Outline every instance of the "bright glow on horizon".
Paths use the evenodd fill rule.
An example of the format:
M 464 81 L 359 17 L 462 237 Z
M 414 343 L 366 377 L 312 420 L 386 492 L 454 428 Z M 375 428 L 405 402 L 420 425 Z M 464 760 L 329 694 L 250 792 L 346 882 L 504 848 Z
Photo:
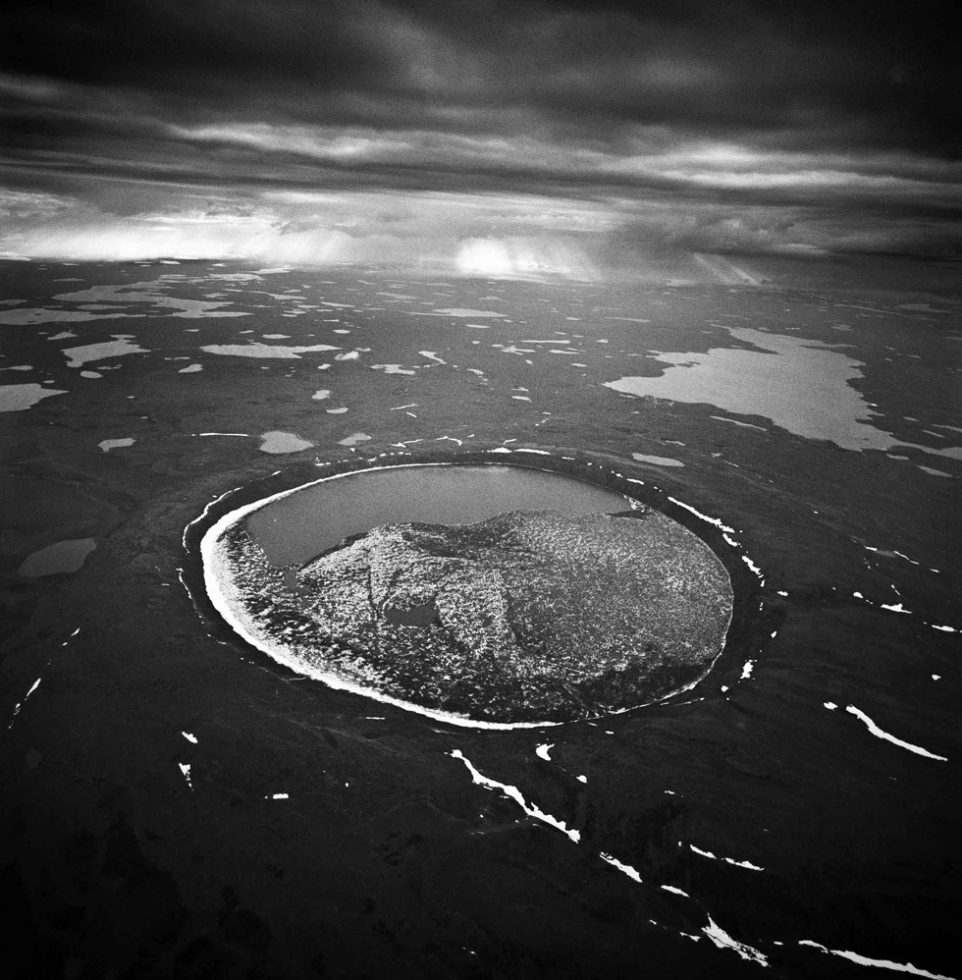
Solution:
M 514 274 L 515 268 L 508 251 L 502 242 L 490 239 L 473 239 L 464 243 L 459 250 L 456 259 L 457 271 L 467 275 L 485 275 L 494 277 Z

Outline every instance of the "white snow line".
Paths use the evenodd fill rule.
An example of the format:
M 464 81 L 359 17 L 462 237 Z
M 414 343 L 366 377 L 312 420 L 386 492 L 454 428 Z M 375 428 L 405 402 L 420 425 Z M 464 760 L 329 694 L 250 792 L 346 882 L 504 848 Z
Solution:
M 42 678 L 38 677 L 26 693 L 21 701 L 15 705 L 11 719 L 7 727 L 7 731 L 11 730 L 16 719 L 19 715 L 23 707 L 32 695 L 40 686 Z
M 336 674 L 307 666 L 291 655 L 283 647 L 272 643 L 263 634 L 255 632 L 253 626 L 240 620 L 231 604 L 229 588 L 219 575 L 217 556 L 219 539 L 226 529 L 244 517 L 269 503 L 286 497 L 307 487 L 353 475 L 389 469 L 450 466 L 458 464 L 440 463 L 369 467 L 359 471 L 331 475 L 242 506 L 223 515 L 205 534 L 201 541 L 200 547 L 207 597 L 217 611 L 238 635 L 252 646 L 266 653 L 273 659 L 299 674 L 319 680 L 332 689 L 350 692 L 449 724 L 473 729 L 502 730 L 555 727 L 563 723 L 553 721 L 509 722 L 487 722 L 424 707 L 384 694 Z
M 569 829 L 565 823 L 541 810 L 536 805 L 527 803 L 518 788 L 512 785 L 502 783 L 481 774 L 463 754 L 460 750 L 456 749 L 448 754 L 453 758 L 461 760 L 471 775 L 474 783 L 482 786 L 487 789 L 498 790 L 518 804 L 526 814 L 547 824 L 562 832 L 574 843 L 580 843 L 580 831 L 573 829 Z
M 919 562 L 912 559 L 906 555 L 896 550 L 893 549 L 889 552 L 885 552 L 884 556 L 887 557 L 894 555 L 916 566 L 920 566 Z M 874 553 L 878 553 L 882 551 L 880 548 L 866 545 L 863 545 L 864 549 Z
M 742 861 L 726 857 L 722 857 L 721 860 L 734 866 L 755 871 L 764 871 L 764 867 L 756 865 L 748 860 Z
M 677 887 L 663 884 L 664 885 L 659 886 L 662 890 L 690 899 L 690 895 L 683 890 Z
M 633 867 L 620 861 L 609 854 L 605 852 L 600 852 L 599 856 L 602 860 L 611 865 L 620 871 L 638 884 L 642 884 L 642 879 L 638 871 Z
M 948 758 L 932 753 L 925 749 L 900 739 L 882 730 L 875 722 L 859 709 L 849 704 L 845 710 L 860 719 L 873 735 L 890 742 L 900 747 L 917 754 L 938 761 L 949 761 Z
M 712 852 L 702 849 L 690 843 L 688 847 L 694 853 L 707 858 L 715 860 L 720 860 L 733 866 L 755 871 L 764 871 L 764 868 L 749 861 L 744 861 L 722 856 L 720 857 Z
M 729 948 L 736 952 L 742 959 L 768 967 L 768 958 L 758 950 L 734 939 L 715 923 L 709 914 L 708 925 L 702 928 L 702 933 L 708 937 L 719 949 Z
M 945 975 L 938 974 L 916 967 L 912 963 L 902 964 L 891 960 L 870 958 L 850 951 L 832 949 L 813 941 L 807 940 L 801 940 L 798 945 L 815 948 L 824 953 L 841 957 L 859 965 L 876 967 L 908 973 L 931 980 L 955 980 Z
M 191 774 L 191 764 L 187 763 L 178 763 L 178 766 L 186 782 L 189 789 L 193 792 L 194 788 L 192 783 Z
M 702 520 L 722 530 L 731 534 L 736 534 L 735 529 L 725 524 L 719 519 L 703 514 L 693 507 L 669 495 L 668 499 L 672 502 L 688 511 Z
M 752 560 L 748 555 L 742 553 L 741 559 L 759 579 L 763 585 L 765 581 L 763 573 L 760 567 L 755 563 Z

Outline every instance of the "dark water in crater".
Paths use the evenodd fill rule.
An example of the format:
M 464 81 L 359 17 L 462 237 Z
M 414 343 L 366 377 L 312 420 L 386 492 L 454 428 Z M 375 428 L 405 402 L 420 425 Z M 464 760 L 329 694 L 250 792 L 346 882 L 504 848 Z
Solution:
M 569 515 L 625 511 L 630 505 L 624 496 L 589 483 L 545 471 L 514 466 L 442 465 L 430 466 L 393 467 L 324 480 L 267 503 L 247 517 L 247 528 L 275 566 L 302 564 L 352 536 L 366 532 L 376 525 L 397 523 L 470 524 L 511 510 L 550 510 Z

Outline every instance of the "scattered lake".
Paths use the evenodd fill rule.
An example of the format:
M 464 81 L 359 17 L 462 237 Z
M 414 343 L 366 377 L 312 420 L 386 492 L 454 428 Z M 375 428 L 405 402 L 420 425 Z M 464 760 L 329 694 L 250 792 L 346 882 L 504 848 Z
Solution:
M 96 547 L 95 538 L 83 538 L 57 542 L 32 553 L 23 561 L 18 570 L 18 574 L 24 577 L 37 578 L 56 574 L 77 572 L 82 567 L 87 557 Z

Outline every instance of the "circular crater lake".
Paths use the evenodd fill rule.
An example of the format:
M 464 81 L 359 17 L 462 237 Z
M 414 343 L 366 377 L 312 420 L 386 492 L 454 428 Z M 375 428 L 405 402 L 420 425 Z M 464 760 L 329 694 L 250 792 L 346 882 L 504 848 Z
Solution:
M 294 671 L 344 689 L 455 724 L 495 728 L 533 727 L 602 716 L 659 700 L 699 681 L 721 653 L 733 611 L 731 580 L 720 559 L 697 535 L 658 510 L 620 492 L 555 472 L 516 465 L 448 463 L 394 465 L 329 476 L 239 507 L 221 516 L 201 539 L 204 581 L 212 605 L 243 639 Z

